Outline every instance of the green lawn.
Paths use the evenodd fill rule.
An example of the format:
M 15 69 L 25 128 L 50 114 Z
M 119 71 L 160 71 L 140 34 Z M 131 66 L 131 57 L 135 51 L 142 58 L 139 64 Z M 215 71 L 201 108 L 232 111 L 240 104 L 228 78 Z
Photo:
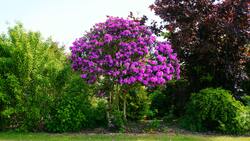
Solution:
M 240 137 L 220 136 L 212 136 L 192 135 L 179 135 L 159 134 L 141 134 L 137 135 L 129 134 L 87 134 L 89 135 L 83 134 L 58 134 L 38 133 L 24 133 L 4 132 L 0 132 L 0 141 L 81 141 L 79 140 L 86 141 L 250 141 L 250 137 Z

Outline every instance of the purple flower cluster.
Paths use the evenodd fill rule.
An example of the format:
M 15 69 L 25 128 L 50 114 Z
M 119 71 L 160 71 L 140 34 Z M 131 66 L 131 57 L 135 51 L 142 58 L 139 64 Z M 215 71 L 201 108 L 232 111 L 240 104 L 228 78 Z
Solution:
M 108 77 L 118 84 L 127 84 L 140 83 L 147 86 L 153 86 L 165 84 L 169 80 L 173 79 L 175 77 L 179 78 L 180 70 L 180 66 L 176 55 L 168 42 L 158 42 L 147 27 L 142 25 L 138 22 L 132 20 L 115 17 L 109 17 L 106 22 L 97 24 L 83 37 L 76 40 L 71 47 L 71 54 L 70 58 L 72 61 L 72 68 L 82 72 L 81 77 L 91 83 L 93 83 L 99 80 L 101 76 Z

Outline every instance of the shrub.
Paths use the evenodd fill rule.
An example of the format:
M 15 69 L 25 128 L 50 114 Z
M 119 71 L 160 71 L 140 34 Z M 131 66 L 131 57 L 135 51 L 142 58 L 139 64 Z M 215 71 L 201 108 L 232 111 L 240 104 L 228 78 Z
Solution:
M 247 96 L 243 96 L 242 99 L 243 103 L 247 106 L 250 106 L 250 96 L 246 95 Z
M 49 39 L 44 40 L 39 32 L 26 31 L 21 24 L 17 24 L 17 25 L 8 29 L 8 34 L 1 34 L 0 37 L 0 128 L 5 129 L 16 128 L 14 129 L 23 130 L 36 131 L 42 129 L 44 119 L 47 115 L 51 104 L 56 95 L 61 92 L 61 90 L 64 85 L 60 85 L 60 87 L 55 87 L 57 81 L 55 80 L 58 76 L 58 73 L 65 67 L 66 57 L 63 52 L 63 48 L 59 47 L 57 43 Z M 64 81 L 66 77 L 63 76 L 58 79 Z
M 78 131 L 84 127 L 88 126 L 87 116 L 90 115 L 91 111 L 91 103 L 89 97 L 90 94 L 88 86 L 84 83 L 82 79 L 74 75 L 71 81 L 69 81 L 69 85 L 65 87 L 64 93 L 62 96 L 58 96 L 54 103 L 53 107 L 51 107 L 51 110 L 49 115 L 46 120 L 46 127 L 48 131 L 53 132 Z
M 90 105 L 86 100 L 83 100 L 85 96 L 83 93 L 82 95 L 70 94 L 66 93 L 64 96 L 55 101 L 56 104 L 54 108 L 51 112 L 50 116 L 46 121 L 46 127 L 48 131 L 53 132 L 58 132 L 75 131 L 79 131 L 84 125 L 87 121 L 85 112 L 86 113 L 89 109 Z
M 83 129 L 89 128 L 102 127 L 107 127 L 107 118 L 106 114 L 107 110 L 107 100 L 103 99 L 96 98 L 93 93 L 93 88 L 89 85 L 84 82 L 77 74 L 71 74 L 70 78 L 67 82 L 65 88 L 61 91 L 65 92 L 61 95 L 57 95 L 57 97 L 53 103 L 54 103 L 50 108 L 49 116 L 46 117 L 45 124 L 47 131 L 52 132 L 60 132 L 79 131 Z
M 39 131 L 43 131 L 44 129 L 44 121 L 45 117 L 49 115 L 50 109 L 53 105 L 53 97 L 48 94 L 45 94 L 45 93 L 41 91 L 36 93 L 36 95 L 29 97 L 23 107 L 23 117 L 20 119 L 22 123 L 19 129 L 17 130 L 24 131 L 30 131 L 34 132 Z M 20 118 L 20 115 L 19 116 Z
M 149 128 L 152 129 L 158 129 L 159 128 L 161 124 L 160 120 L 151 120 L 153 121 L 149 122 Z
M 10 128 L 11 126 L 15 127 L 19 127 L 20 123 L 19 118 L 21 117 L 19 114 L 20 110 L 21 112 L 23 108 L 20 103 L 22 102 L 21 94 L 22 96 L 21 86 L 16 76 L 12 74 L 7 74 L 3 77 L 5 77 L 5 79 L 1 79 L 0 77 L 0 104 L 1 102 L 0 111 L 0 120 L 1 118 L 0 128 L 4 129 L 6 128 Z
M 130 120 L 140 120 L 146 117 L 149 113 L 150 103 L 151 103 L 146 90 L 143 86 L 137 86 L 130 90 L 128 94 L 127 95 L 127 118 Z
M 183 122 L 183 126 L 192 130 L 199 131 L 204 131 L 208 130 L 219 131 L 225 133 L 235 133 L 233 134 L 241 133 L 246 131 L 248 127 L 247 125 L 248 121 L 247 112 L 246 108 L 242 104 L 242 103 L 234 99 L 229 91 L 219 88 L 215 89 L 211 88 L 207 88 L 202 90 L 198 93 L 193 93 L 191 97 L 190 101 L 187 106 L 187 110 Z
M 154 113 L 156 117 L 162 117 L 166 114 L 164 113 L 168 113 L 168 111 L 170 111 L 171 104 L 170 103 L 170 95 L 166 94 L 165 95 L 162 91 L 158 89 L 159 90 L 155 90 L 150 96 L 152 101 L 151 104 L 150 108 Z
M 120 111 L 114 108 L 114 110 L 113 108 L 110 115 L 111 115 L 110 121 L 111 123 L 110 130 L 117 130 L 121 131 L 123 130 L 125 126 L 125 122 L 123 116 L 123 112 Z
M 184 108 L 187 101 L 190 95 L 188 89 L 188 82 L 185 80 L 180 80 L 176 81 L 170 81 L 163 87 L 159 88 L 152 92 L 151 97 L 152 102 L 150 107 L 152 111 L 155 111 L 156 116 L 159 117 L 163 117 L 169 115 L 167 114 L 172 114 L 178 117 L 184 114 Z
M 93 128 L 98 127 L 106 127 L 108 122 L 107 119 L 107 114 L 106 116 L 107 110 L 107 101 L 104 99 L 97 99 L 93 97 L 92 100 L 92 105 L 90 114 L 87 117 L 88 121 L 87 125 L 88 123 L 87 127 Z

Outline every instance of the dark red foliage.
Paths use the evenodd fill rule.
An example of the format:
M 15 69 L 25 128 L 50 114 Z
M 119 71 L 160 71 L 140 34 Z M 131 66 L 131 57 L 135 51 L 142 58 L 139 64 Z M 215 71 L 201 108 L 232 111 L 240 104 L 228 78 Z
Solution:
M 219 1 L 211 0 L 156 0 L 154 4 L 149 7 L 154 10 L 155 14 L 160 16 L 165 23 L 163 28 L 166 28 L 171 32 L 170 39 L 180 58 L 184 62 L 186 71 L 186 76 L 195 90 L 210 86 L 220 86 L 234 91 L 239 89 L 239 85 L 245 76 L 244 69 L 244 64 L 246 61 L 243 55 L 244 48 L 249 42 L 249 23 L 247 15 L 249 12 L 247 8 L 247 0 L 223 0 Z

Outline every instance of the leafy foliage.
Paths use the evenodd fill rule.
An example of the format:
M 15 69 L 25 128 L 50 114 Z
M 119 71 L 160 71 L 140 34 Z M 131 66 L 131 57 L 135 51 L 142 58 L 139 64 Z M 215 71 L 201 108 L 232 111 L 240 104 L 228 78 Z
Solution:
M 202 90 L 198 93 L 193 93 L 191 97 L 190 101 L 187 106 L 187 109 L 183 124 L 187 128 L 198 131 L 210 130 L 214 130 L 226 133 L 233 133 L 235 134 L 245 132 L 250 129 L 249 126 L 249 116 L 246 109 L 242 103 L 238 101 L 233 98 L 229 91 L 219 88 L 215 89 L 211 88 L 207 88 Z
M 46 124 L 45 122 L 46 130 L 53 132 L 60 132 L 79 131 L 85 128 L 92 128 L 104 126 L 104 128 L 107 124 L 106 115 L 106 104 L 105 100 L 95 100 L 95 97 L 93 97 L 92 89 L 90 85 L 86 84 L 79 76 L 79 74 L 70 74 L 72 75 L 63 89 L 63 93 L 61 96 L 57 96 L 50 108 L 50 112 L 46 118 Z M 69 71 L 71 69 L 68 67 Z
M 250 54 L 248 57 L 248 61 L 247 61 L 245 69 L 248 77 L 248 79 L 244 80 L 242 83 L 242 87 L 245 93 L 245 94 L 250 95 Z M 250 52 L 250 48 L 249 46 L 249 50 Z
M 178 80 L 176 81 L 172 80 L 174 81 L 169 81 L 164 87 L 160 87 L 155 90 L 150 94 L 152 102 L 151 103 L 151 107 L 149 108 L 155 112 L 155 116 L 159 118 L 166 116 L 174 116 L 179 117 L 183 115 L 184 113 L 184 108 L 187 102 L 190 95 L 189 92 L 189 85 L 187 81 L 185 80 Z
M 74 77 L 71 81 L 68 86 L 66 86 L 64 94 L 56 99 L 53 103 L 54 103 L 51 108 L 52 108 L 49 115 L 46 120 L 46 127 L 48 131 L 57 132 L 74 131 L 78 131 L 83 128 L 81 127 L 87 126 L 87 116 L 90 112 L 91 105 L 90 102 L 88 89 L 87 87 L 80 78 Z
M 111 114 L 110 112 L 111 118 L 111 125 L 110 129 L 116 131 L 114 130 L 118 131 L 116 130 L 120 131 L 124 130 L 125 124 L 125 120 L 124 120 L 122 111 L 116 109 L 112 109 Z
M 19 24 L 9 29 L 8 35 L 2 34 L 0 38 L 0 74 L 1 84 L 0 88 L 1 98 L 1 103 L 0 114 L 1 120 L 5 123 L 4 127 L 19 127 L 25 130 L 39 130 L 40 127 L 47 112 L 46 110 L 49 105 L 47 104 L 53 97 L 49 96 L 59 92 L 55 88 L 56 85 L 55 80 L 58 75 L 57 74 L 63 69 L 65 60 L 66 58 L 63 53 L 63 49 L 60 49 L 57 44 L 50 39 L 44 41 L 39 32 L 29 32 L 25 31 L 21 24 Z
M 127 104 L 128 102 L 127 111 L 127 115 L 128 119 L 133 121 L 136 120 L 141 120 L 146 118 L 150 112 L 150 106 L 151 102 L 149 98 L 148 94 L 145 87 L 141 86 L 136 86 L 129 90 L 130 91 L 126 94 L 127 98 Z
M 87 118 L 88 119 L 87 126 L 85 126 L 89 128 L 102 127 L 107 127 L 108 122 L 107 117 L 107 106 L 108 108 L 107 101 L 104 99 L 96 98 L 92 97 L 91 100 L 91 105 L 92 105 L 90 113 L 88 113 Z
M 48 131 L 53 132 L 76 131 L 88 127 L 94 127 L 105 126 L 107 123 L 106 116 L 106 107 L 105 102 L 97 101 L 95 107 L 93 103 L 93 95 L 92 88 L 88 85 L 80 78 L 78 73 L 72 72 L 70 65 L 67 60 L 62 48 L 50 39 L 44 41 L 39 32 L 27 32 L 20 23 L 14 27 L 9 28 L 9 32 L 7 35 L 3 34 L 0 38 L 0 104 L 0 117 L 1 121 L 0 125 L 0 129 L 5 129 L 12 128 L 27 131 Z
M 250 107 L 250 96 L 246 95 L 247 96 L 243 96 L 242 99 L 242 100 L 245 105 Z
M 235 93 L 239 88 L 240 82 L 245 78 L 244 71 L 243 72 L 245 59 L 243 56 L 244 48 L 249 40 L 247 31 L 248 31 L 249 24 L 247 18 L 247 0 L 225 0 L 218 2 L 214 0 L 156 0 L 154 4 L 150 7 L 155 11 L 155 14 L 160 16 L 165 23 L 160 26 L 169 30 L 170 34 L 170 40 L 176 50 L 182 62 L 183 61 L 186 70 L 184 74 L 187 76 L 192 88 L 196 91 L 210 86 L 223 87 L 234 91 Z

